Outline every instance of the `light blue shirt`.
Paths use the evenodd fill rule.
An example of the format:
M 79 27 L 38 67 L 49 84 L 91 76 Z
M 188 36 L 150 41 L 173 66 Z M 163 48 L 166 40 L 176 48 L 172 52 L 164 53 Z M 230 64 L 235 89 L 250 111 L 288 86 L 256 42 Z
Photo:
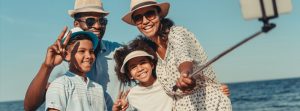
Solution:
M 47 91 L 46 96 L 46 106 L 45 104 L 46 109 L 51 108 L 57 109 L 61 111 L 107 111 L 102 86 L 98 84 L 87 78 L 87 81 L 85 82 L 83 77 L 82 77 L 71 72 L 67 71 L 66 74 L 54 80 L 50 85 Z
M 108 110 L 111 111 L 112 106 L 118 95 L 118 91 L 120 84 L 120 83 L 114 70 L 115 66 L 115 62 L 113 58 L 114 53 L 116 49 L 117 49 L 122 45 L 116 42 L 112 42 L 104 40 L 102 40 L 100 44 L 99 44 L 101 48 L 96 57 L 96 61 L 93 65 L 92 69 L 87 75 L 90 79 L 100 84 L 103 88 L 105 92 L 104 93 L 106 103 L 107 107 Z M 68 70 L 68 64 L 67 62 L 63 62 L 63 63 L 55 67 L 55 68 L 52 72 L 49 79 L 49 82 L 53 81 L 53 79 L 58 77 Z

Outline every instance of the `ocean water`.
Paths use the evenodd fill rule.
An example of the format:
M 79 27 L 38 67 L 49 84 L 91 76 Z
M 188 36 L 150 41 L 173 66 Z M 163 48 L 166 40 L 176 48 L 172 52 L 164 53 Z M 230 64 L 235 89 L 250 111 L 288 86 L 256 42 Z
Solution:
M 230 97 L 232 102 L 233 108 L 234 111 L 300 111 L 300 78 L 292 78 L 290 79 L 271 80 L 263 81 L 246 82 L 238 83 L 232 83 L 228 84 L 231 92 L 231 96 Z M 8 102 L 0 102 L 0 111 L 22 111 L 23 109 L 23 101 L 12 101 Z M 42 107 L 37 110 L 39 111 L 43 111 L 44 107 L 42 105 Z
M 231 92 L 231 99 L 234 111 L 300 111 L 300 78 L 293 78 L 289 79 L 271 80 L 265 81 L 247 82 L 241 83 L 229 84 L 229 85 Z

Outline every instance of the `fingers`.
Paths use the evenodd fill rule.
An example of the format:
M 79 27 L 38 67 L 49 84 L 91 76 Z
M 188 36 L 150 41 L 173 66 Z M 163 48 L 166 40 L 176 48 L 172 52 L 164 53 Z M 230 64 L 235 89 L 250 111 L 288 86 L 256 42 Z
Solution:
M 68 28 L 69 27 L 65 26 L 60 34 L 57 39 L 60 40 L 62 40 Z
M 220 88 L 220 89 L 226 96 L 230 96 L 230 91 L 227 85 L 223 84 L 222 84 Z
M 121 99 L 122 95 L 123 95 L 123 91 L 121 91 L 118 95 L 117 99 Z
M 130 90 L 127 90 L 123 95 L 122 99 L 123 98 L 126 99 L 128 94 Z
M 67 31 L 68 28 L 65 26 L 60 34 L 57 39 L 55 43 L 56 43 L 61 53 L 62 52 L 64 51 L 62 50 L 66 47 L 63 47 L 63 44 L 61 42 L 64 36 Z
M 71 35 L 71 31 L 69 31 L 63 43 L 64 48 L 63 46 L 64 49 L 65 47 L 65 45 L 66 47 L 68 42 L 69 42 Z
M 176 86 L 181 90 L 184 92 L 188 92 L 188 93 L 192 91 L 196 85 L 195 80 L 187 76 L 189 75 L 185 74 L 182 74 L 180 78 L 176 81 Z

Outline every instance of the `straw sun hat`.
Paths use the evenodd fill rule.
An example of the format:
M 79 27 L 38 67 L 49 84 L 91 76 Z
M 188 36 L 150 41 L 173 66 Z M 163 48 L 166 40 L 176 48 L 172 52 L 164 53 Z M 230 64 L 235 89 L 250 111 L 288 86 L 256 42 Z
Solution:
M 170 4 L 166 2 L 164 3 L 158 3 L 154 0 L 131 0 L 130 8 L 130 12 L 129 12 L 121 19 L 125 22 L 131 25 L 135 25 L 132 19 L 132 16 L 133 12 L 139 9 L 152 6 L 156 6 L 160 7 L 161 11 L 159 14 L 160 17 L 165 17 L 168 13 L 170 5 Z
M 102 0 L 76 0 L 75 3 L 74 8 L 73 10 L 69 10 L 68 13 L 71 17 L 74 17 L 75 14 L 85 12 L 93 12 L 102 13 L 106 15 L 110 14 L 108 13 L 110 12 L 105 11 L 103 7 L 103 5 L 101 1 Z

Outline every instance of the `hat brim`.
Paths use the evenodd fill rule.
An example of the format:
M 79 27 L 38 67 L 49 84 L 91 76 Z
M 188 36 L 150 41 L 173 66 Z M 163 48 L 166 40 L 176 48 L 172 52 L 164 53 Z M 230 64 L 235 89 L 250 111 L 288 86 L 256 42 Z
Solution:
M 134 58 L 139 57 L 151 57 L 149 58 L 154 59 L 154 56 L 151 55 L 144 51 L 140 50 L 135 50 L 137 51 L 134 51 L 128 54 L 125 58 L 121 67 L 120 71 L 121 73 L 125 73 L 125 66 L 128 61 Z
M 165 2 L 166 3 L 151 4 L 142 6 L 131 11 L 124 16 L 123 16 L 122 20 L 127 23 L 131 25 L 134 25 L 135 27 L 135 24 L 132 19 L 132 15 L 135 11 L 140 9 L 143 8 L 152 6 L 156 6 L 160 7 L 161 11 L 159 14 L 160 17 L 166 17 L 168 13 L 170 5 L 169 3 Z
M 85 31 L 78 31 L 80 32 L 76 32 L 72 33 L 70 39 L 74 39 L 76 36 L 81 35 L 87 35 L 87 38 L 88 36 L 91 40 L 93 45 L 93 49 L 95 50 L 97 46 L 99 41 L 98 38 L 94 33 Z M 64 37 L 62 40 L 62 44 L 65 40 L 65 39 Z
M 91 8 L 82 8 L 82 9 L 68 10 L 68 14 L 72 17 L 74 17 L 75 14 L 79 13 L 90 12 L 94 12 L 98 13 L 105 14 L 106 17 L 109 13 L 109 12 L 99 9 Z

